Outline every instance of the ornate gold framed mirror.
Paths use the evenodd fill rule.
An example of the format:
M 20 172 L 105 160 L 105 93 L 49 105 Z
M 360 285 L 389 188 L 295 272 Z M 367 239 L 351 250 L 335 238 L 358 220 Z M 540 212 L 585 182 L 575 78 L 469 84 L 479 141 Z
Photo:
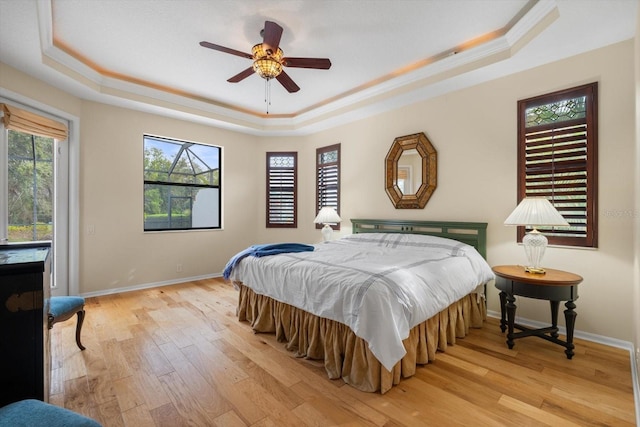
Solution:
M 415 134 L 398 137 L 394 141 L 385 159 L 386 176 L 385 185 L 385 190 L 396 209 L 423 209 L 437 186 L 437 152 L 425 134 L 421 132 Z

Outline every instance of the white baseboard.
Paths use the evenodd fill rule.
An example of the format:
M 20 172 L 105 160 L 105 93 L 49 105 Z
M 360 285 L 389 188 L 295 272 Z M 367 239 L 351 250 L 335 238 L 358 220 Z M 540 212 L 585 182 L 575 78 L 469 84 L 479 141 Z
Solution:
M 188 282 L 212 278 L 221 277 L 221 273 L 207 275 L 190 277 L 174 279 L 166 281 L 142 284 L 131 286 L 85 293 L 80 295 L 84 297 L 94 297 L 114 294 L 133 291 L 166 286 Z
M 636 424 L 640 427 L 640 381 L 638 375 L 638 367 L 636 357 L 636 351 L 633 343 L 600 335 L 583 332 L 584 331 L 574 330 L 574 338 L 577 338 L 592 342 L 623 349 L 629 351 L 634 396 L 636 419 Z M 539 328 L 548 327 L 550 324 L 527 319 L 516 316 L 516 323 L 533 328 Z M 501 313 L 491 310 L 487 310 L 487 316 L 500 319 Z M 563 326 L 558 326 L 559 334 L 566 334 L 566 328 Z
M 574 338 L 578 338 L 597 343 L 627 350 L 633 354 L 635 350 L 633 343 L 600 335 L 574 330 Z M 549 323 L 540 322 L 516 316 L 515 322 L 532 328 L 541 328 L 550 326 Z M 501 315 L 500 313 L 492 310 L 488 310 L 487 313 L 488 316 L 500 319 Z M 566 335 L 566 327 L 558 325 L 559 333 Z
M 638 376 L 638 366 L 636 357 L 632 353 L 631 360 L 632 378 L 634 391 L 634 395 L 636 418 L 636 425 L 640 427 L 640 379 Z

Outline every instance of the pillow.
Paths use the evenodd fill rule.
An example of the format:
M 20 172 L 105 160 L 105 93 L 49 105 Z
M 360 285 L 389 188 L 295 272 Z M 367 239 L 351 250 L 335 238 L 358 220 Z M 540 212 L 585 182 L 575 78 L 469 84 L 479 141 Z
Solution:
M 417 234 L 389 233 L 360 233 L 346 236 L 341 239 L 350 242 L 365 244 L 370 244 L 378 246 L 394 248 L 402 248 L 422 250 L 427 250 L 431 249 L 438 250 L 443 250 L 455 255 L 460 251 L 464 252 L 470 249 L 475 250 L 472 246 L 455 240 L 437 236 Z
M 438 236 L 415 234 L 387 233 L 360 233 L 346 236 L 336 242 L 346 242 L 357 245 L 374 245 L 379 247 L 394 248 L 412 251 L 414 254 L 419 252 L 440 253 L 445 256 L 460 257 L 464 257 L 468 259 L 475 273 L 480 279 L 480 283 L 485 283 L 496 278 L 486 261 L 473 246 L 467 244 L 459 241 Z

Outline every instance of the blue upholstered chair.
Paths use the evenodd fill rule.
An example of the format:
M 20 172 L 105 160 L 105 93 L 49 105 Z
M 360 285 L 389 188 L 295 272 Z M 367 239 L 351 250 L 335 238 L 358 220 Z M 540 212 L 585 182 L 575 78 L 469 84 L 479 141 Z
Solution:
M 0 427 L 38 427 L 42 426 L 53 427 L 102 427 L 99 423 L 91 419 L 64 408 L 33 399 L 28 399 L 15 402 L 0 408 Z
M 65 321 L 77 314 L 76 337 L 76 343 L 81 350 L 85 350 L 85 348 L 81 343 L 81 331 L 85 315 L 84 305 L 86 300 L 82 297 L 74 296 L 55 296 L 50 298 L 50 305 L 48 317 L 48 328 L 51 329 L 55 323 Z

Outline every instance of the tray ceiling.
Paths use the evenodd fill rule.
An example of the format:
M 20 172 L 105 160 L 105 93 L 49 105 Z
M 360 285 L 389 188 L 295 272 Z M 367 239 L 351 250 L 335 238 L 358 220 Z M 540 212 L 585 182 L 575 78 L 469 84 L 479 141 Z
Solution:
M 16 1 L 0 0 L 0 61 L 83 98 L 153 112 L 257 134 L 286 134 L 311 132 L 549 62 L 634 37 L 637 1 L 625 0 L 509 0 L 464 0 L 400 1 L 380 0 L 306 1 L 284 0 L 203 1 L 129 0 L 40 0 Z M 237 84 L 225 81 L 251 65 L 251 60 L 200 47 L 199 41 L 207 41 L 245 52 L 262 40 L 260 33 L 266 19 L 276 22 L 285 29 L 280 44 L 286 56 L 331 58 L 332 66 L 330 70 L 285 69 L 302 89 L 290 94 L 276 81 L 271 82 L 271 104 L 266 115 L 265 81 L 255 74 Z

